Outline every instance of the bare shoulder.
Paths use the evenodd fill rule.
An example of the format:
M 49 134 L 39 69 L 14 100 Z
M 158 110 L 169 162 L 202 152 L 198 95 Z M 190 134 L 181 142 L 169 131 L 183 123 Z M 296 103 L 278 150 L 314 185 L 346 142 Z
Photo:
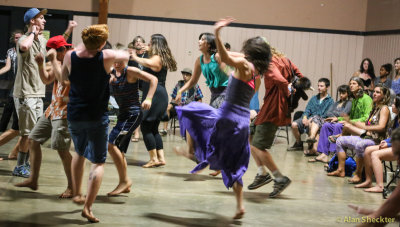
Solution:
M 110 49 L 105 49 L 107 50 L 102 50 L 103 54 L 103 58 L 106 59 L 112 59 L 116 57 L 114 56 L 116 56 L 114 51 Z

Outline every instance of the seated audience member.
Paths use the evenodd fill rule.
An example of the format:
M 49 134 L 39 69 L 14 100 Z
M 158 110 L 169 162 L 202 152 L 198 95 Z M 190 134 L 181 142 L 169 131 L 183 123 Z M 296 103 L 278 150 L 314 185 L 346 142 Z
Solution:
M 317 116 L 324 118 L 326 117 L 326 113 L 329 108 L 333 103 L 333 99 L 331 97 L 328 93 L 328 89 L 330 85 L 330 81 L 326 78 L 321 78 L 318 82 L 318 94 L 312 97 L 308 103 L 302 117 L 293 122 L 292 123 L 292 131 L 294 136 L 296 140 L 295 144 L 291 147 L 286 150 L 290 151 L 299 150 L 303 150 L 303 143 L 301 140 L 301 134 L 304 133 L 309 132 L 309 126 L 312 121 L 312 117 Z
M 336 152 L 336 143 L 330 143 L 328 139 L 330 136 L 335 142 L 336 136 L 332 135 L 339 135 L 342 133 L 343 125 L 346 122 L 345 119 L 351 123 L 362 122 L 366 121 L 372 108 L 372 100 L 370 96 L 364 93 L 363 87 L 364 87 L 362 80 L 358 77 L 352 77 L 349 82 L 350 90 L 353 98 L 351 110 L 349 116 L 342 116 L 331 119 L 331 122 L 325 122 L 320 130 L 320 134 L 317 148 L 317 152 L 320 153 L 314 160 L 327 163 L 329 158 L 329 152 Z
M 368 118 L 365 122 L 357 122 L 345 121 L 342 134 L 349 134 L 352 136 L 341 136 L 336 139 L 336 152 L 338 159 L 338 169 L 328 174 L 328 176 L 332 176 L 345 177 L 345 169 L 344 169 L 346 157 L 345 149 L 352 149 L 356 154 L 357 171 L 354 174 L 353 178 L 349 179 L 349 183 L 359 183 L 361 176 L 361 171 L 363 167 L 363 159 L 365 148 L 369 146 L 375 145 L 387 137 L 387 127 L 390 117 L 389 118 L 390 112 L 388 106 L 390 99 L 390 92 L 388 88 L 379 85 L 375 87 L 373 95 L 373 108 Z
M 203 97 L 202 91 L 201 90 L 198 84 L 197 84 L 192 88 L 182 93 L 180 103 L 175 103 L 174 100 L 175 99 L 180 88 L 189 81 L 192 75 L 192 70 L 189 68 L 185 68 L 181 71 L 183 79 L 184 80 L 179 80 L 177 84 L 176 84 L 172 94 L 171 93 L 172 100 L 169 104 L 167 108 L 167 113 L 168 117 L 165 122 L 164 120 L 163 130 L 159 133 L 163 136 L 167 134 L 168 126 L 168 120 L 175 117 L 176 115 L 175 106 L 179 105 L 180 106 L 186 105 L 193 101 L 196 101 L 201 102 Z
M 328 110 L 326 114 L 326 119 L 319 116 L 314 116 L 310 125 L 310 135 L 306 142 L 313 145 L 312 149 L 306 150 L 305 153 L 306 156 L 313 155 L 317 155 L 317 148 L 319 137 L 319 131 L 326 121 L 330 123 L 337 121 L 337 118 L 341 116 L 347 116 L 350 114 L 352 103 L 351 97 L 351 93 L 350 89 L 348 85 L 340 85 L 337 90 L 340 96 L 340 100 L 334 103 Z M 315 158 L 308 160 L 311 162 L 315 162 L 316 160 Z
M 394 67 L 395 75 L 393 80 L 392 81 L 392 85 L 391 87 L 393 91 L 397 94 L 400 94 L 400 57 L 394 60 Z
M 364 58 L 366 59 L 363 59 L 360 65 L 360 69 L 352 75 L 355 76 L 357 76 L 361 78 L 363 82 L 364 86 L 364 90 L 368 92 L 369 95 L 373 90 L 375 86 L 374 82 L 376 77 L 374 71 L 374 67 L 371 60 L 368 58 Z
M 383 226 L 389 223 L 395 222 L 394 220 L 399 218 L 400 206 L 400 186 L 397 186 L 388 199 L 381 205 L 379 209 L 375 210 L 363 208 L 355 205 L 349 205 L 349 207 L 353 209 L 358 213 L 363 215 L 367 215 L 368 218 L 372 218 L 369 220 L 383 220 L 383 223 L 372 222 L 372 221 L 368 222 L 364 222 L 357 226 Z M 400 130 L 398 127 L 393 133 L 391 138 L 393 154 L 397 156 L 397 161 L 399 165 L 400 162 L 399 156 L 400 150 Z M 367 220 L 364 216 L 365 220 Z
M 375 85 L 379 84 L 383 84 L 385 87 L 390 88 L 391 88 L 392 84 L 392 81 L 390 76 L 392 71 L 392 65 L 389 63 L 382 65 L 380 69 L 380 76 L 375 79 Z
M 359 184 L 354 187 L 359 188 L 367 188 L 363 191 L 370 192 L 377 192 L 379 193 L 383 191 L 383 174 L 382 161 L 395 161 L 398 157 L 393 153 L 392 148 L 391 139 L 390 137 L 384 140 L 378 145 L 370 146 L 365 149 L 364 160 L 364 165 L 366 180 L 360 184 Z M 392 111 L 397 115 L 391 123 L 392 127 L 388 130 L 389 134 L 399 126 L 399 120 L 400 100 L 400 96 L 397 96 L 392 106 Z M 376 181 L 376 186 L 372 188 L 372 170 L 374 174 Z

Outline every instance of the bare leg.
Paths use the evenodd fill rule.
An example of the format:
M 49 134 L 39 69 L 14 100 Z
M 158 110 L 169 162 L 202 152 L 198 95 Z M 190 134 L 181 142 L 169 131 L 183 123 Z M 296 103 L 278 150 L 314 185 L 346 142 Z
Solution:
M 291 128 L 292 126 L 292 132 L 296 140 L 296 142 L 301 142 L 301 135 L 298 129 L 298 126 L 296 122 L 292 122 Z
M 159 149 L 161 150 L 157 150 L 157 158 L 159 162 L 158 166 L 162 166 L 166 164 L 165 160 L 164 153 L 163 149 Z
M 178 155 L 183 156 L 191 160 L 196 162 L 195 153 L 194 145 L 194 141 L 188 132 L 186 130 L 186 137 L 187 145 L 187 149 L 185 149 L 181 147 L 176 147 L 174 148 L 174 152 Z
M 365 167 L 364 168 L 365 170 L 366 180 L 360 184 L 356 185 L 355 188 L 368 188 L 372 186 L 372 173 L 373 175 L 372 167 L 372 163 L 371 156 L 373 152 L 379 150 L 379 145 L 375 145 L 377 146 L 370 146 L 365 149 L 364 158 L 364 163 Z
M 60 157 L 63 164 L 65 174 L 67 178 L 68 185 L 66 190 L 58 197 L 61 198 L 72 198 L 72 180 L 71 167 L 72 157 L 69 151 L 69 148 L 63 151 L 58 151 L 59 157 Z
M 385 149 L 379 150 L 372 153 L 371 156 L 372 161 L 372 165 L 376 180 L 376 186 L 371 188 L 365 189 L 365 191 L 370 192 L 375 192 L 379 193 L 383 191 L 383 169 L 381 161 L 383 160 L 388 161 L 395 161 L 397 157 L 394 155 L 391 148 L 387 148 Z
M 112 158 L 117 169 L 119 177 L 119 183 L 115 189 L 107 194 L 109 196 L 113 196 L 117 195 L 121 193 L 129 193 L 131 188 L 132 182 L 128 177 L 127 174 L 127 164 L 125 156 L 118 148 L 118 147 L 113 144 L 108 143 L 108 151 Z
M 164 123 L 163 121 L 163 130 L 168 131 L 168 125 L 169 121 L 165 121 Z
M 328 176 L 332 176 L 343 177 L 345 176 L 345 167 L 346 153 L 344 152 L 337 152 L 338 162 L 339 163 L 338 168 L 337 170 L 327 174 Z
M 85 197 L 82 195 L 81 188 L 84 169 L 85 158 L 75 153 L 72 158 L 71 166 L 72 180 L 73 198 L 73 202 L 79 204 L 83 204 L 85 201 Z
M 92 205 L 96 198 L 102 181 L 102 179 L 104 172 L 104 163 L 92 163 L 91 172 L 90 170 L 88 185 L 87 196 L 85 202 L 84 207 L 81 214 L 83 218 L 84 216 L 89 222 L 93 222 L 95 223 L 99 222 L 99 219 L 94 216 L 91 209 Z
M 138 142 L 139 140 L 140 132 L 139 134 L 140 127 L 139 125 L 139 127 L 135 129 L 133 138 L 130 140 L 133 142 Z
M 159 166 L 159 161 L 157 157 L 157 153 L 156 149 L 151 150 L 147 151 L 149 152 L 150 158 L 149 162 L 142 166 L 143 168 L 147 168 L 156 167 L 158 164 Z
M 10 129 L 6 131 L 0 135 L 0 146 L 1 146 L 7 143 L 14 138 L 19 135 L 19 131 L 11 129 Z
M 276 172 L 274 171 L 278 170 L 278 169 L 271 155 L 268 151 L 262 151 L 259 149 L 251 145 L 251 149 L 252 153 L 254 152 L 257 157 L 258 155 L 258 157 L 262 164 L 266 166 L 271 172 Z
M 356 135 L 358 136 L 362 134 L 363 132 L 363 130 L 349 123 L 345 123 L 343 127 L 342 134 L 345 135 Z
M 356 169 L 352 178 L 348 180 L 350 184 L 351 183 L 360 183 L 361 179 L 362 171 L 364 167 L 364 158 L 362 157 L 356 157 L 356 165 L 357 165 Z
M 309 129 L 309 138 L 311 139 L 315 139 L 318 132 L 319 128 L 318 124 L 317 124 L 313 122 L 311 122 Z
M 36 141 L 30 140 L 29 139 L 30 151 L 31 173 L 28 179 L 20 183 L 14 185 L 17 187 L 27 187 L 33 190 L 37 190 L 38 188 L 38 180 L 39 174 L 42 158 L 42 153 L 40 145 L 40 143 Z
M 13 150 L 9 153 L 8 158 L 8 159 L 12 159 L 11 160 L 17 159 L 18 152 L 20 149 L 21 138 L 20 136 L 17 143 L 14 147 Z
M 234 215 L 233 219 L 240 219 L 244 216 L 245 212 L 245 209 L 243 205 L 243 195 L 242 188 L 244 187 L 237 182 L 236 181 L 233 185 L 233 190 L 235 194 L 237 205 L 235 216 Z

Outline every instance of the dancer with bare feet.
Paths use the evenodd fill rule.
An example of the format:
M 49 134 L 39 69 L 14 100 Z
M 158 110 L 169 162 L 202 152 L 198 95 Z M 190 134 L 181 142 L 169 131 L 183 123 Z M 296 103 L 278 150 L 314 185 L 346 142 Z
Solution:
M 107 25 L 101 24 L 86 27 L 82 32 L 83 45 L 79 45 L 75 51 L 67 52 L 62 69 L 62 73 L 61 82 L 70 81 L 69 101 L 67 110 L 67 118 L 71 137 L 74 143 L 76 153 L 72 159 L 72 170 L 73 202 L 84 205 L 81 215 L 91 222 L 99 222 L 99 219 L 95 217 L 92 211 L 92 205 L 95 200 L 102 181 L 104 170 L 104 165 L 107 155 L 108 129 L 109 121 L 107 111 L 109 96 L 109 90 L 110 72 L 115 61 L 128 61 L 129 57 L 128 53 L 122 51 L 102 50 L 106 43 L 109 33 Z M 92 164 L 89 175 L 87 195 L 86 198 L 82 195 L 81 187 L 84 170 L 85 158 L 89 160 Z
M 63 164 L 65 173 L 67 177 L 68 183 L 67 189 L 60 196 L 60 198 L 72 198 L 71 163 L 72 157 L 69 151 L 71 142 L 71 138 L 68 130 L 67 113 L 67 109 L 68 95 L 70 88 L 69 82 L 59 82 L 61 73 L 61 66 L 59 62 L 62 64 L 65 55 L 71 45 L 66 42 L 63 36 L 59 35 L 49 39 L 46 46 L 49 50 L 47 56 L 51 63 L 47 71 L 44 65 L 44 56 L 40 53 L 34 58 L 39 66 L 39 71 L 42 81 L 46 84 L 54 83 L 52 100 L 44 115 L 40 117 L 37 123 L 32 130 L 29 136 L 29 148 L 31 156 L 31 175 L 26 181 L 16 184 L 17 187 L 28 187 L 33 190 L 37 190 L 39 174 L 42 158 L 41 144 L 43 144 L 51 137 L 51 148 L 57 150 Z
M 220 38 L 220 30 L 232 22 L 233 18 L 227 18 L 219 21 L 214 25 L 216 41 L 216 45 L 222 62 L 235 68 L 235 70 L 231 77 L 226 93 L 226 99 L 218 110 L 206 104 L 197 102 L 192 102 L 185 106 L 180 106 L 176 107 L 177 112 L 180 124 L 192 137 L 196 149 L 208 149 L 200 152 L 205 155 L 204 160 L 197 165 L 192 171 L 193 174 L 205 168 L 209 165 L 211 169 L 221 170 L 224 184 L 228 188 L 233 188 L 235 195 L 237 204 L 234 219 L 241 219 L 245 212 L 243 201 L 242 186 L 243 188 L 242 176 L 246 172 L 250 156 L 249 133 L 250 116 L 249 105 L 250 101 L 260 84 L 260 79 L 258 75 L 263 74 L 268 68 L 271 57 L 271 52 L 269 46 L 262 37 L 251 38 L 245 41 L 242 48 L 243 53 L 239 53 L 227 52 Z M 206 144 L 200 144 L 200 142 L 206 142 Z
M 112 130 L 109 137 L 108 151 L 112 158 L 118 171 L 119 179 L 119 183 L 115 189 L 107 194 L 110 196 L 114 196 L 123 193 L 129 193 L 131 188 L 132 182 L 127 175 L 127 164 L 125 156 L 129 145 L 131 136 L 142 121 L 141 107 L 139 99 L 139 79 L 150 83 L 149 90 L 146 100 L 142 104 L 142 110 L 148 110 L 151 106 L 153 96 L 157 87 L 157 78 L 150 74 L 140 70 L 139 68 L 126 66 L 126 62 L 114 62 L 114 69 L 111 74 L 111 83 L 113 91 L 113 94 L 119 107 L 119 112 L 116 125 Z
M 154 95 L 154 98 L 150 109 L 143 111 L 143 119 L 140 127 L 142 132 L 147 151 L 149 152 L 150 159 L 146 164 L 141 167 L 148 168 L 166 165 L 163 148 L 163 142 L 158 130 L 162 117 L 165 113 L 168 105 L 168 95 L 165 86 L 166 79 L 168 70 L 173 71 L 177 71 L 177 64 L 171 52 L 166 39 L 162 34 L 153 34 L 150 41 L 148 53 L 149 57 L 148 59 L 139 57 L 134 50 L 131 54 L 132 60 L 145 67 L 143 70 L 157 77 L 158 81 L 158 85 Z M 142 88 L 143 91 L 142 102 L 146 100 L 152 100 L 147 97 L 149 90 L 149 83 L 144 81 Z
M 390 111 L 387 105 L 390 101 L 390 90 L 380 84 L 375 87 L 373 95 L 373 108 L 368 118 L 364 123 L 360 122 L 346 122 L 342 130 L 350 132 L 351 136 L 342 136 L 337 139 L 336 144 L 337 145 L 336 152 L 338 159 L 338 169 L 327 174 L 330 176 L 345 177 L 345 166 L 346 154 L 345 149 L 353 149 L 356 153 L 356 157 L 357 169 L 353 178 L 348 181 L 351 183 L 358 183 L 361 179 L 361 171 L 363 167 L 363 163 L 364 152 L 366 148 L 380 143 L 383 139 L 387 138 L 387 129 Z

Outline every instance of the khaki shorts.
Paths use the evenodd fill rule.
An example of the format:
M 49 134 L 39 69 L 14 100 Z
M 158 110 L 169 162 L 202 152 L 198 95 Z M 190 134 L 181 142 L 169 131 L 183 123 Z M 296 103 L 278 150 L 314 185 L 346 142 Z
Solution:
M 42 144 L 46 142 L 51 137 L 51 148 L 55 150 L 62 151 L 69 151 L 71 143 L 71 137 L 68 128 L 68 124 L 67 119 L 53 120 L 48 119 L 43 114 L 35 126 L 30 133 L 29 138 Z
M 259 125 L 254 125 L 254 121 L 252 121 L 250 128 L 251 126 L 252 140 L 251 145 L 261 150 L 270 149 L 273 143 L 278 126 L 270 122 L 266 122 Z
M 15 98 L 14 96 L 14 100 L 15 106 L 19 121 L 19 131 L 21 136 L 25 136 L 29 135 L 31 131 L 37 122 L 40 116 L 43 115 L 43 102 L 42 98 Z

